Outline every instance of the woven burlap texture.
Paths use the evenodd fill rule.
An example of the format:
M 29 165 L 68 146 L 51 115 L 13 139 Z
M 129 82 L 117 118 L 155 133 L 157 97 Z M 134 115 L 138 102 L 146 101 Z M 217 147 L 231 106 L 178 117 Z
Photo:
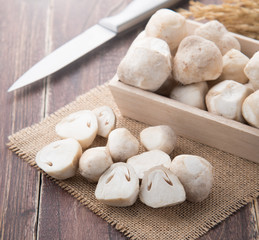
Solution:
M 185 202 L 177 206 L 157 209 L 153 209 L 144 205 L 138 200 L 132 207 L 120 208 L 106 206 L 96 200 L 94 194 L 96 184 L 88 183 L 85 179 L 78 174 L 74 177 L 63 181 L 60 181 L 50 178 L 76 198 L 83 204 L 127 236 L 133 239 L 194 239 L 202 235 L 212 227 L 226 218 L 241 207 L 259 195 L 259 165 L 221 151 L 187 139 L 179 137 L 177 141 L 177 145 L 170 158 L 180 154 L 192 154 L 201 156 L 208 160 L 214 167 L 214 183 L 212 191 L 207 199 L 199 203 L 195 203 Z M 55 125 L 64 117 L 73 112 L 84 109 L 93 109 L 98 106 L 107 105 L 113 108 L 117 116 L 117 120 L 116 127 L 124 127 L 130 130 L 132 134 L 139 138 L 139 132 L 148 125 L 126 118 L 122 117 L 118 109 L 106 84 L 96 88 L 85 94 L 79 97 L 72 103 L 64 107 L 45 119 L 40 123 L 24 129 L 16 133 L 9 137 L 9 148 L 32 166 L 40 170 L 36 165 L 34 160 L 37 152 L 43 147 L 51 142 L 60 139 L 55 133 Z M 97 136 L 92 146 L 106 146 L 106 139 Z M 145 149 L 141 148 L 140 153 Z

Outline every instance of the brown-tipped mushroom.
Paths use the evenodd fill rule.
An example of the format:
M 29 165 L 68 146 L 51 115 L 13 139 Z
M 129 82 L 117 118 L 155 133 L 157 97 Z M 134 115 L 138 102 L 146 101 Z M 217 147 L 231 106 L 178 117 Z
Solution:
M 250 82 L 253 86 L 255 90 L 259 90 L 259 52 L 258 50 L 248 62 L 246 66 L 245 67 L 244 71 Z
M 93 111 L 93 112 L 96 116 L 98 123 L 98 129 L 97 134 L 100 136 L 107 138 L 110 132 L 115 128 L 116 118 L 114 113 L 112 109 L 108 106 L 100 106 L 102 107 L 95 108 Z
M 127 163 L 132 166 L 136 173 L 140 180 L 141 179 L 142 179 L 144 175 L 145 172 L 156 166 L 163 166 L 169 169 L 171 162 L 170 156 L 164 152 L 160 150 L 151 150 L 132 157 L 127 160 Z
M 137 198 L 139 191 L 139 180 L 133 168 L 125 163 L 115 163 L 101 176 L 99 180 L 95 191 L 95 195 L 97 199 L 103 203 L 111 206 L 122 207 L 130 206 L 134 204 Z
M 69 115 L 63 119 L 57 124 L 55 129 L 57 134 L 58 135 L 62 138 L 73 138 L 77 140 L 81 145 L 83 149 L 85 149 L 91 145 L 95 138 L 98 130 L 98 125 L 97 120 L 95 115 L 92 111 L 88 110 L 83 110 L 76 112 Z
M 164 167 L 160 166 L 161 167 L 155 167 L 146 172 L 143 179 L 141 184 L 139 197 L 142 202 L 148 206 L 155 208 L 173 206 L 180 203 L 184 202 L 186 198 L 186 194 L 183 186 L 176 175 L 174 175 L 171 171 Z
M 35 161 L 39 168 L 40 168 L 53 178 L 60 179 L 66 179 L 74 176 L 78 168 L 78 161 L 82 154 L 82 149 L 79 143 L 75 139 L 69 138 L 68 139 L 60 140 L 51 143 L 43 148 L 37 153 Z
M 167 42 L 169 46 L 171 51 L 172 51 L 176 48 L 177 48 L 182 39 L 187 35 L 185 18 L 181 15 L 180 14 L 168 9 L 160 9 L 152 16 L 146 26 L 145 31 L 147 36 L 155 37 L 158 38 L 162 39 Z
M 211 191 L 213 183 L 213 169 L 211 164 L 205 159 L 201 157 L 193 155 L 177 155 L 173 160 L 171 164 L 170 170 L 178 177 L 184 187 L 186 193 L 186 197 L 188 201 L 194 202 L 198 202 L 202 201 L 208 197 Z
M 82 155 L 79 161 L 79 171 L 81 175 L 91 182 L 98 182 L 98 181 L 100 177 L 104 172 L 106 170 L 111 166 L 113 162 L 111 157 L 106 147 L 94 147 L 96 148 L 91 148 L 86 150 Z
M 125 128 L 118 128 L 114 130 L 109 134 L 108 139 L 107 146 L 112 158 L 114 162 L 124 162 L 129 158 L 137 154 L 139 149 L 139 143 L 137 139 Z
M 218 47 L 223 55 L 232 49 L 236 49 L 240 51 L 241 47 L 240 48 L 240 44 L 236 38 L 229 32 L 227 30 L 224 25 L 217 21 L 218 20 L 214 20 L 204 24 L 195 30 L 195 34 L 211 41 L 215 43 Z
M 173 76 L 175 80 L 180 82 L 185 85 L 188 84 L 210 80 L 214 80 L 218 78 L 221 74 L 223 65 L 222 56 L 218 48 L 214 43 L 199 36 L 192 35 L 183 39 L 179 46 L 173 62 Z
M 176 144 L 177 137 L 175 133 L 171 127 L 167 125 L 161 125 L 157 126 L 149 127 L 141 131 L 140 136 L 140 140 L 144 147 L 148 150 L 153 150 L 157 149 L 163 151 L 168 154 L 170 154 L 173 150 Z
M 170 76 L 172 68 L 171 63 L 171 55 L 170 50 L 166 42 L 160 39 L 151 37 L 146 37 L 136 42 L 130 49 L 120 63 L 118 67 L 117 72 L 118 77 L 122 82 L 145 90 L 154 91 L 158 90 L 165 81 Z

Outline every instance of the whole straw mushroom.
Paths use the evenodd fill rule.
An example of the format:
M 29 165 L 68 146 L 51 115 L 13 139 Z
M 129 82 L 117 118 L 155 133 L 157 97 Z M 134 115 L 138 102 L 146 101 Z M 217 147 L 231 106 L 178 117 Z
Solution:
M 168 9 L 160 9 L 154 14 L 152 16 L 148 22 L 146 26 L 145 31 L 147 36 L 154 37 L 162 39 L 167 42 L 169 46 L 171 51 L 178 47 L 178 46 L 181 41 L 187 34 L 186 26 L 185 21 L 186 23 L 185 17 L 184 17 L 178 13 Z
M 259 88 L 259 52 L 258 50 L 248 62 L 246 66 L 245 67 L 244 71 L 249 80 L 249 81 L 253 86 L 255 90 L 258 90 Z
M 221 74 L 223 65 L 222 56 L 218 48 L 214 43 L 199 36 L 192 35 L 183 39 L 179 46 L 177 52 L 173 61 L 173 76 L 175 80 L 183 84 L 188 84 L 210 80 L 214 80 L 218 78 Z
M 242 115 L 242 105 L 246 97 L 252 93 L 253 91 L 244 85 L 235 81 L 231 80 L 226 80 L 217 84 L 211 88 L 208 92 L 206 96 L 206 103 L 208 111 L 217 115 L 223 116 L 223 117 L 241 122 L 244 122 L 244 119 Z
M 225 26 L 216 20 L 214 20 L 206 23 L 199 27 L 195 30 L 195 34 L 213 42 L 217 45 L 220 50 L 222 55 L 223 55 L 233 48 L 239 50 L 241 49 L 240 44 L 236 38 L 225 28 Z
M 151 37 L 146 37 L 136 42 L 129 50 L 126 55 L 122 60 L 119 65 L 117 71 L 118 78 L 124 83 L 140 88 L 145 90 L 154 91 L 158 90 L 171 74 L 172 67 L 171 64 L 171 55 L 170 50 L 166 42 L 160 39 Z

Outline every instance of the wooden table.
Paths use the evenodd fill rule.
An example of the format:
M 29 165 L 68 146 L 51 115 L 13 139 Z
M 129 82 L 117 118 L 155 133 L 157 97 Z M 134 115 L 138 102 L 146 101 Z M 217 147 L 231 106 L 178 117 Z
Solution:
M 135 30 L 125 33 L 55 74 L 32 85 L 8 94 L 7 90 L 14 81 L 39 60 L 56 48 L 97 22 L 101 18 L 112 14 L 128 4 L 129 0 L 107 0 L 103 1 L 89 0 L 37 0 L 0 0 L 0 43 L 1 49 L 0 62 L 1 86 L 0 90 L 1 108 L 0 120 L 1 124 L 0 177 L 0 239 L 12 240 L 23 239 L 29 240 L 34 239 L 91 239 L 95 240 L 112 239 L 125 239 L 122 234 L 117 231 L 103 220 L 95 215 L 71 196 L 16 156 L 5 145 L 8 136 L 17 131 L 32 124 L 37 123 L 47 116 L 97 85 L 105 82 L 113 76 L 120 61 L 132 41 L 143 28 L 143 24 Z M 258 200 L 253 201 L 204 235 L 201 239 L 256 239 L 258 235 Z

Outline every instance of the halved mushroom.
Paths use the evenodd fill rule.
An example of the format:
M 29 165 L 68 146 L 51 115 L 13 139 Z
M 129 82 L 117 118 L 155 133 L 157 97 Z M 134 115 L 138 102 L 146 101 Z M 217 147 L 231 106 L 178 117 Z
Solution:
M 211 164 L 205 159 L 201 157 L 193 155 L 177 155 L 173 160 L 171 164 L 170 170 L 178 177 L 184 187 L 186 193 L 186 197 L 188 201 L 195 202 L 199 202 L 207 198 L 211 191 L 213 183 L 213 169 Z
M 98 123 L 98 130 L 97 134 L 100 136 L 107 138 L 110 132 L 115 128 L 116 118 L 114 113 L 112 109 L 108 106 L 100 106 L 102 107 L 95 108 L 93 111 L 93 112 L 96 116 Z
M 141 184 L 139 197 L 142 202 L 150 207 L 155 208 L 171 206 L 185 202 L 186 196 L 184 188 L 176 175 L 174 175 L 171 171 L 161 165 L 160 167 L 155 167 L 146 172 L 143 179 Z
M 78 168 L 78 161 L 82 154 L 82 149 L 79 143 L 75 139 L 69 138 L 68 139 L 60 140 L 51 143 L 43 148 L 37 153 L 35 161 L 39 168 L 40 168 L 53 178 L 60 179 L 66 179 L 74 176 Z
M 104 172 L 106 170 L 111 166 L 113 162 L 111 157 L 106 147 L 94 147 L 96 148 L 91 148 L 86 150 L 81 157 L 79 161 L 79 171 L 81 175 L 91 182 L 98 182 L 98 181 L 100 177 Z
M 130 133 L 130 131 L 125 128 L 117 128 L 110 133 L 108 137 L 107 148 L 108 146 L 109 151 L 114 162 L 124 162 L 129 158 L 137 154 L 139 149 L 139 143 L 137 139 Z
M 85 149 L 91 145 L 95 138 L 97 133 L 98 127 L 98 125 L 97 120 L 95 115 L 92 111 L 88 110 L 83 110 L 71 114 L 66 117 L 59 122 L 56 126 L 56 133 L 62 138 L 73 138 L 77 140 L 81 145 L 83 149 Z
M 153 150 L 157 149 L 163 151 L 168 154 L 170 154 L 173 150 L 176 144 L 177 137 L 175 133 L 171 127 L 167 125 L 161 125 L 157 126 L 149 127 L 141 131 L 140 136 L 140 140 L 141 142 L 147 150 Z
M 101 176 L 98 182 L 95 192 L 96 199 L 107 205 L 119 207 L 123 207 L 130 206 L 134 204 L 138 196 L 139 190 L 139 180 L 133 168 L 129 165 L 125 163 L 115 163 Z
M 169 169 L 171 162 L 170 156 L 164 152 L 160 150 L 151 150 L 132 157 L 127 160 L 127 163 L 132 166 L 136 173 L 140 180 L 141 179 L 142 179 L 144 175 L 145 172 L 156 166 L 163 166 Z

